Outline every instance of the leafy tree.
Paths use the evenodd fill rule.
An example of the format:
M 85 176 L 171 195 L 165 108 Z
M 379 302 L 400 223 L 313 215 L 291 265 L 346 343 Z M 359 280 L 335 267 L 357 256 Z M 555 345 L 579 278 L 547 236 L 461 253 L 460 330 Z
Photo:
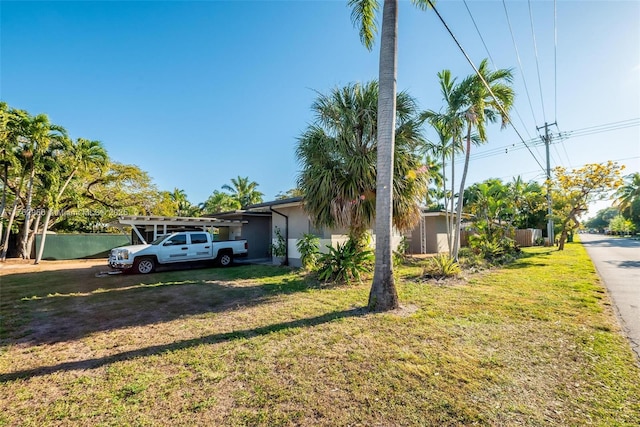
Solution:
M 293 188 L 288 190 L 284 192 L 279 192 L 275 197 L 276 200 L 281 200 L 298 197 L 302 197 L 303 193 L 301 189 L 297 188 Z
M 232 211 L 236 210 L 241 209 L 241 203 L 237 199 L 226 193 L 216 190 L 213 193 L 201 206 L 202 211 L 206 214 L 213 214 L 223 212 Z
M 363 249 L 367 230 L 371 227 L 376 216 L 377 194 L 375 186 L 377 171 L 376 161 L 378 148 L 377 131 L 378 87 L 376 82 L 354 84 L 332 90 L 329 95 L 319 95 L 312 108 L 316 114 L 316 121 L 300 136 L 296 152 L 298 160 L 302 167 L 298 180 L 298 187 L 304 192 L 305 208 L 312 217 L 315 224 L 319 226 L 348 228 L 350 241 L 358 249 Z M 393 182 L 394 197 L 393 202 L 394 211 L 393 223 L 400 230 L 410 229 L 419 219 L 419 202 L 425 194 L 428 177 L 416 150 L 423 141 L 415 101 L 404 91 L 397 96 L 397 120 L 395 152 L 393 157 L 395 176 Z
M 513 218 L 512 220 L 515 227 L 520 229 L 533 228 L 541 228 L 545 221 L 547 213 L 546 198 L 546 192 L 538 182 L 532 181 L 524 183 L 519 175 L 512 182 L 508 184 L 508 195 L 513 205 Z
M 249 181 L 249 177 L 242 177 L 238 176 L 237 178 L 232 178 L 231 181 L 232 185 L 225 184 L 221 188 L 230 192 L 231 197 L 238 201 L 241 207 L 244 208 L 252 204 L 262 203 L 264 194 L 256 190 L 259 185 L 256 181 Z
M 391 239 L 394 207 L 393 196 L 395 191 L 394 178 L 394 147 L 396 135 L 396 103 L 398 0 L 384 0 L 383 7 L 378 79 L 379 83 L 377 140 L 378 146 L 377 161 L 375 222 L 376 240 L 374 277 L 369 297 L 369 309 L 380 311 L 398 308 L 398 296 L 394 281 Z M 360 39 L 367 49 L 371 50 L 377 30 L 376 13 L 379 7 L 379 0 L 349 0 L 348 4 L 352 9 L 351 17 L 353 24 L 359 28 Z M 414 4 L 424 9 L 429 5 L 426 0 L 414 0 Z
M 76 174 L 80 169 L 89 170 L 93 167 L 103 168 L 107 163 L 108 157 L 106 150 L 99 141 L 92 141 L 81 138 L 78 138 L 75 143 L 72 143 L 67 152 L 62 154 L 59 162 L 55 162 L 51 172 L 44 178 L 49 180 L 49 185 L 45 185 L 50 202 L 47 207 L 43 226 L 42 237 L 39 250 L 36 257 L 35 264 L 39 263 L 43 254 L 48 229 L 50 225 L 51 218 L 54 213 L 56 218 L 59 216 L 59 204 L 65 191 Z M 68 172 L 65 179 L 65 171 L 69 171 Z M 61 185 L 55 185 L 60 183 L 64 179 Z
M 599 210 L 594 217 L 587 220 L 584 224 L 585 227 L 590 228 L 597 229 L 601 231 L 608 227 L 611 220 L 615 217 L 619 215 L 619 210 L 613 207 L 609 207 L 604 209 Z
M 561 231 L 560 238 L 558 244 L 558 250 L 563 250 L 565 242 L 569 233 L 579 226 L 578 216 L 587 211 L 589 204 L 594 201 L 603 199 L 623 184 L 620 174 L 624 167 L 612 161 L 606 163 L 598 164 L 588 164 L 580 168 L 568 171 L 563 167 L 558 167 L 554 169 L 555 180 L 551 183 L 553 188 L 554 212 Z
M 629 234 L 635 231 L 635 226 L 632 221 L 628 219 L 621 215 L 617 215 L 617 216 L 610 220 L 609 226 L 610 230 L 618 234 Z

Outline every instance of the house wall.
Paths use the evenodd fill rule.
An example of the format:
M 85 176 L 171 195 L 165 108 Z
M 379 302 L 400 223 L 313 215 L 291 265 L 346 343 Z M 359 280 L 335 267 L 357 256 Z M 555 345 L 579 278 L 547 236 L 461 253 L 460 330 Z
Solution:
M 449 251 L 447 236 L 446 218 L 443 216 L 432 216 L 430 217 L 425 217 L 425 231 L 427 236 L 426 247 L 427 253 L 440 253 Z
M 297 242 L 307 233 L 311 233 L 319 237 L 319 248 L 321 253 L 328 253 L 327 245 L 335 247 L 338 243 L 343 244 L 348 240 L 348 230 L 345 228 L 339 229 L 317 228 L 313 227 L 308 215 L 301 206 L 294 206 L 292 207 L 274 207 L 273 210 L 279 212 L 287 216 L 289 225 L 288 236 L 285 236 L 286 224 L 286 219 L 277 213 L 272 213 L 272 234 L 271 241 L 275 244 L 275 227 L 279 228 L 283 236 L 287 239 L 288 255 L 289 265 L 295 267 L 302 267 L 301 255 L 297 248 Z M 403 237 L 400 233 L 394 231 L 392 238 L 392 247 L 396 249 Z M 375 234 L 372 237 L 372 248 L 375 248 Z M 274 263 L 279 263 L 279 260 L 274 259 Z
M 443 215 L 435 216 L 423 216 L 421 219 L 423 225 L 422 230 L 419 222 L 407 235 L 409 242 L 409 253 L 414 254 L 419 254 L 424 253 L 428 254 L 445 253 L 449 251 L 447 232 L 446 217 Z M 422 251 L 421 244 L 421 232 L 424 232 L 426 246 L 425 251 Z
M 269 257 L 269 245 L 271 233 L 271 217 L 265 216 L 246 216 L 241 219 L 248 221 L 242 226 L 242 238 L 247 240 L 248 246 L 248 250 L 247 259 L 259 259 Z
M 299 239 L 306 233 L 310 233 L 311 229 L 310 221 L 307 215 L 302 208 L 298 206 L 291 207 L 273 208 L 272 221 L 272 243 L 276 243 L 275 236 L 276 227 L 278 227 L 283 237 L 287 240 L 288 260 L 290 266 L 298 267 L 302 266 L 301 257 L 296 245 Z M 286 218 L 278 214 L 278 212 L 288 217 Z M 274 259 L 274 263 L 280 262 Z M 288 223 L 288 234 L 287 231 L 287 221 Z

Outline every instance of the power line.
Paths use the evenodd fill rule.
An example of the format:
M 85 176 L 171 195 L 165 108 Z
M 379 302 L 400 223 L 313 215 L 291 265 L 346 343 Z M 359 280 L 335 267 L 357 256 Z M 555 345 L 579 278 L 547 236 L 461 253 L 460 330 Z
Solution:
M 440 14 L 431 0 L 427 0 L 430 6 L 434 11 L 459 48 L 482 82 L 489 93 L 495 101 L 503 116 L 515 131 L 521 141 L 526 147 L 531 155 L 541 168 L 544 169 L 536 157 L 526 143 L 522 136 L 513 123 L 513 122 L 507 118 L 509 117 L 504 108 L 493 92 L 493 91 L 470 58 L 453 33 Z
M 565 140 L 570 138 L 574 138 L 619 130 L 636 126 L 640 126 L 640 118 L 635 118 L 622 121 L 609 123 L 588 127 L 566 132 L 559 133 L 556 144 L 561 143 Z M 512 144 L 504 145 L 475 153 L 470 155 L 470 160 L 478 160 L 499 155 L 506 154 L 523 149 L 524 147 L 513 142 Z M 535 147 L 544 145 L 544 141 L 539 137 L 528 140 L 527 143 Z
M 557 0 L 554 0 L 554 114 L 555 118 L 554 120 L 557 124 Z
M 546 123 L 546 115 L 544 103 L 542 86 L 541 79 L 539 63 L 538 53 L 536 40 L 532 9 L 531 6 L 531 0 L 528 0 L 528 4 L 532 35 L 533 42 L 535 55 L 536 64 L 538 80 L 540 93 L 540 99 L 542 107 L 543 117 L 544 122 Z
M 523 80 L 523 83 L 531 111 L 532 115 L 534 119 L 534 123 L 538 122 L 534 111 L 531 99 L 526 82 L 526 78 L 525 78 L 521 60 L 520 57 L 512 27 L 507 8 L 505 0 L 502 0 L 503 5 L 509 29 L 515 50 L 520 72 Z M 430 4 L 432 2 L 429 0 Z
M 472 21 L 478 35 L 481 41 L 495 71 L 498 69 L 494 60 L 482 35 L 470 9 L 468 6 L 467 0 L 463 0 L 464 4 L 469 15 Z M 526 125 L 518 110 L 514 104 L 513 108 L 527 134 L 528 138 L 531 139 L 532 137 L 528 130 Z

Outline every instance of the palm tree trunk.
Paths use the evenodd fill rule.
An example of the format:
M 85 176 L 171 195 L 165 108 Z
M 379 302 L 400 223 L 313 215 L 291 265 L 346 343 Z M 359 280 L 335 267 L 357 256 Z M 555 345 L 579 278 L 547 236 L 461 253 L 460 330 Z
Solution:
M 46 237 L 48 229 L 48 227 L 51 216 L 52 209 L 50 207 L 47 211 L 43 226 L 43 229 L 42 236 L 39 248 L 34 264 L 38 264 L 41 261 L 44 250 Z
M 29 258 L 31 256 L 34 240 L 35 242 L 35 237 L 38 231 L 39 226 L 41 221 L 41 215 L 37 215 L 35 219 L 35 224 L 34 222 L 33 230 L 29 235 L 27 239 L 27 254 L 29 254 Z
M 28 185 L 27 192 L 27 196 L 25 208 L 25 218 L 23 226 L 23 230 L 20 236 L 19 248 L 19 252 L 18 257 L 25 259 L 29 259 L 31 257 L 27 251 L 27 241 L 29 234 L 29 229 L 31 217 L 31 204 L 33 196 L 33 184 L 35 177 L 35 166 L 33 166 L 31 170 Z
M 450 237 L 448 242 L 449 246 L 449 256 L 453 258 L 454 250 L 452 243 L 453 236 L 455 236 L 454 231 L 453 222 L 454 224 L 454 214 L 453 216 L 454 208 L 455 182 L 455 139 L 452 143 L 451 176 L 451 187 L 450 208 L 447 209 L 447 225 Z
M 461 221 L 463 202 L 465 183 L 469 165 L 471 142 L 471 124 L 469 124 L 466 141 L 465 160 L 463 170 L 458 197 L 458 202 L 456 208 L 456 219 L 455 230 L 454 249 L 453 258 L 458 262 L 458 254 L 461 237 Z
M 378 141 L 377 150 L 376 216 L 376 238 L 374 278 L 370 292 L 368 305 L 370 310 L 380 311 L 391 310 L 398 307 L 398 297 L 393 274 L 392 252 L 391 241 L 393 214 L 393 177 L 396 101 L 397 46 L 398 0 L 384 0 L 379 67 L 379 91 L 377 137 Z
M 443 142 L 442 149 L 442 170 L 443 180 L 442 184 L 443 190 L 443 204 L 445 212 L 445 219 L 447 230 L 447 236 L 448 252 L 451 257 L 451 248 L 452 240 L 451 229 L 449 225 L 448 200 L 446 192 L 446 147 Z M 453 163 L 453 157 L 452 160 Z
M 7 256 L 8 249 L 11 230 L 15 217 L 17 210 L 18 205 L 21 191 L 24 183 L 24 175 L 22 175 L 15 197 L 8 223 L 2 246 L 2 251 L 0 255 L 0 261 L 5 261 Z
M 41 261 L 44 250 L 47 233 L 51 216 L 52 210 L 58 207 L 58 202 L 62 196 L 68 185 L 76 172 L 77 172 L 78 168 L 76 167 L 65 181 L 63 185 L 58 193 L 53 205 L 48 207 L 44 223 L 43 228 L 42 236 L 39 249 L 35 259 L 34 264 L 37 264 Z

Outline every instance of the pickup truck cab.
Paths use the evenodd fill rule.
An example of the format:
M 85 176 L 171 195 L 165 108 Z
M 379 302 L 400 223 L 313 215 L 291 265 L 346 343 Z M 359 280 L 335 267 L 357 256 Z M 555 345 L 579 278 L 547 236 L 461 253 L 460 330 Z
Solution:
M 109 264 L 112 268 L 144 274 L 153 272 L 158 265 L 203 261 L 215 261 L 217 265 L 225 267 L 231 265 L 234 257 L 246 256 L 248 251 L 247 240 L 214 241 L 212 234 L 204 231 L 186 231 L 172 233 L 158 238 L 150 244 L 132 245 L 115 248 L 110 251 Z

